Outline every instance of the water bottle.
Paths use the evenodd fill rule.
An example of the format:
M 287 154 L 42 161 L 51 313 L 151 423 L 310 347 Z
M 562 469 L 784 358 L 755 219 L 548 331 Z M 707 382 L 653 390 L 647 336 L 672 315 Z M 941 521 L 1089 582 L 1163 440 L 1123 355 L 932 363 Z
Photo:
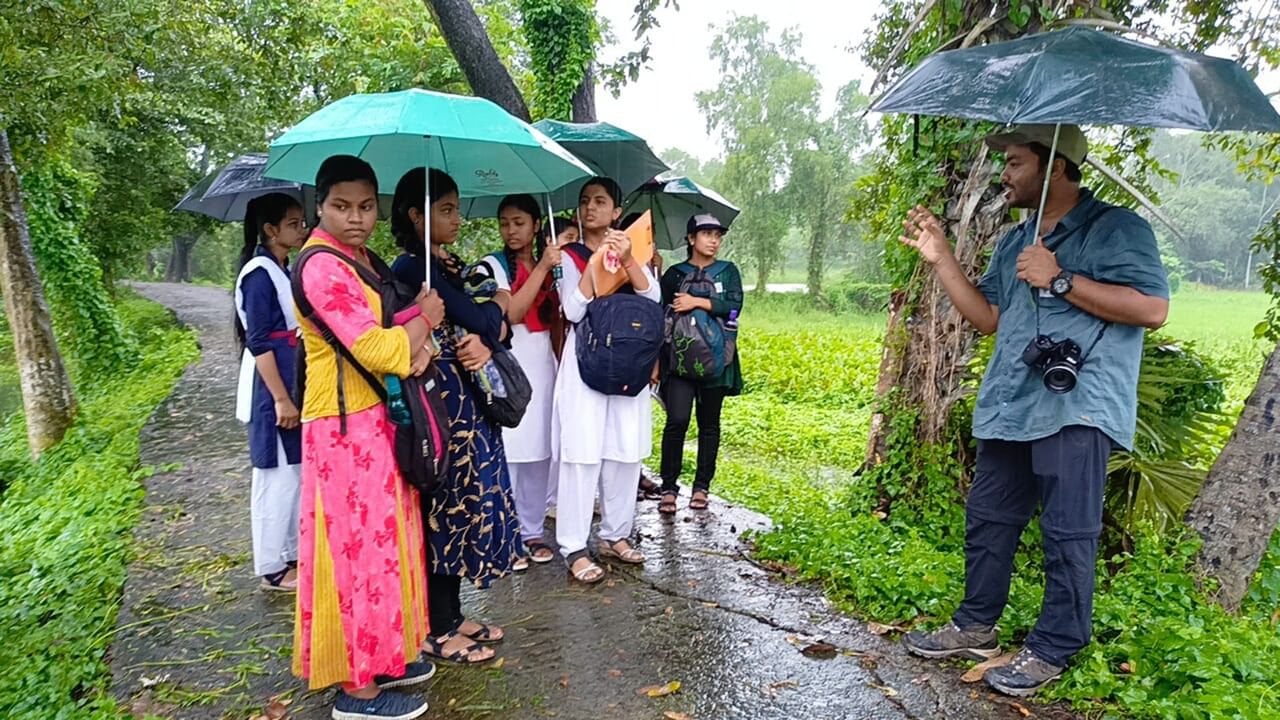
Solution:
M 385 382 L 387 391 L 389 415 L 393 423 L 403 426 L 412 424 L 412 417 L 404 397 L 401 383 L 399 377 L 395 375 L 386 375 Z
M 489 359 L 481 369 L 472 372 L 473 378 L 482 392 L 492 397 L 507 398 L 507 390 L 500 374 L 493 359 Z M 455 339 L 460 340 L 467 335 L 466 331 L 460 327 L 455 329 Z
M 738 329 L 738 322 L 739 310 L 730 310 L 725 326 L 726 330 L 736 333 Z

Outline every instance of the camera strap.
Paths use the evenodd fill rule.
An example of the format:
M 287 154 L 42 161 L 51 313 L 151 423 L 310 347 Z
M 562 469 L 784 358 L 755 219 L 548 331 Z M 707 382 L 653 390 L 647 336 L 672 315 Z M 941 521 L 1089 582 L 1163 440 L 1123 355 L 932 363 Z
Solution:
M 1056 242 L 1055 247 L 1060 247 L 1064 242 L 1078 231 L 1083 230 L 1082 237 L 1086 237 L 1093 224 L 1103 215 L 1117 207 L 1115 206 L 1107 206 L 1089 216 L 1080 226 L 1071 230 Z M 1081 360 L 1081 366 L 1085 363 L 1094 349 L 1102 339 L 1111 322 L 1103 321 L 1098 333 L 1083 354 Z M 1036 337 L 1041 335 L 1041 327 L 1040 306 L 1037 289 L 1028 283 L 1028 286 L 1034 306 L 1035 313 Z M 1039 227 L 1038 217 L 1033 226 L 1033 231 Z

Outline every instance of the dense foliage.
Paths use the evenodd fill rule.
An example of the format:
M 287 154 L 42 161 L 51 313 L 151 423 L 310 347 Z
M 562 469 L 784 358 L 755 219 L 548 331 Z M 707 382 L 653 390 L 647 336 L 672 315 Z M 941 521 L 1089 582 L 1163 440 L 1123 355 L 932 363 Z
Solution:
M 84 370 L 76 377 L 82 390 L 80 418 L 60 444 L 45 453 L 37 465 L 29 459 L 21 414 L 11 415 L 0 428 L 0 475 L 13 481 L 0 504 L 0 607 L 0 665 L 7 670 L 0 677 L 0 717 L 116 717 L 115 704 L 105 692 L 109 675 L 103 658 L 112 638 L 120 592 L 130 554 L 131 532 L 142 503 L 142 480 L 149 470 L 138 467 L 139 432 L 158 404 L 167 396 L 180 372 L 199 354 L 191 332 L 175 328 L 171 314 L 156 305 L 126 298 L 120 308 L 124 331 L 138 349 L 137 360 L 124 372 L 96 373 Z
M 963 511 L 956 476 L 941 459 L 936 473 L 920 475 L 914 466 L 897 468 L 933 500 L 912 506 L 912 514 L 877 514 L 878 489 L 868 475 L 849 481 L 860 464 L 877 366 L 882 316 L 817 313 L 792 296 L 749 297 L 740 338 L 747 384 L 744 396 L 727 401 L 723 425 L 724 451 L 714 490 L 771 516 L 775 529 L 755 537 L 757 556 L 793 579 L 819 582 L 838 605 L 867 619 L 900 626 L 945 622 L 963 594 Z M 1099 563 L 1094 630 L 1097 641 L 1080 656 L 1064 680 L 1049 691 L 1049 698 L 1071 701 L 1078 709 L 1134 718 L 1270 718 L 1280 703 L 1273 680 L 1280 675 L 1280 636 L 1272 624 L 1280 596 L 1280 541 L 1264 564 L 1243 617 L 1232 617 L 1208 601 L 1189 570 L 1197 543 L 1180 532 L 1158 534 L 1146 519 L 1134 518 L 1128 548 Z M 1144 372 L 1164 394 L 1161 403 L 1144 403 L 1140 411 L 1144 424 L 1192 417 L 1221 403 L 1237 408 L 1249 386 L 1216 382 L 1218 364 L 1243 374 L 1257 373 L 1262 354 L 1249 337 L 1250 324 L 1263 312 L 1263 297 L 1190 289 L 1178 296 L 1172 333 L 1196 340 L 1174 349 L 1163 339 L 1150 342 Z M 1017 644 L 1035 622 L 1043 592 L 1038 528 L 1033 523 L 1018 554 L 1010 604 L 1001 623 L 1003 644 Z M 1167 385 L 1154 371 L 1176 362 L 1181 378 Z M 1215 309 L 1221 301 L 1235 307 L 1238 317 L 1224 323 Z M 817 382 L 813 391 L 800 389 L 799 376 Z M 693 453 L 686 455 L 686 472 L 692 472 Z M 1212 360 L 1194 349 L 1213 348 Z

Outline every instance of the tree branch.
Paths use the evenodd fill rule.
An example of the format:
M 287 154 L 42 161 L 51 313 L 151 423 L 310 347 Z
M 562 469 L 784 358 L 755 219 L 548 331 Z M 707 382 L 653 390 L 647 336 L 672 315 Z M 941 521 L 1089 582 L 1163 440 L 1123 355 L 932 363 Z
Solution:
M 531 118 L 529 110 L 509 71 L 502 63 L 493 47 L 483 24 L 468 0 L 423 0 L 476 95 L 491 100 L 511 114 L 528 122 Z

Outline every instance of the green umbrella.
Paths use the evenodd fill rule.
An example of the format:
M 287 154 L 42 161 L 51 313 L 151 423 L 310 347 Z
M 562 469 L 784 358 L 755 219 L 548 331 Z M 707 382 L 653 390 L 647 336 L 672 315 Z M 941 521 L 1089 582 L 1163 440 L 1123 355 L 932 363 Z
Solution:
M 643 138 L 607 122 L 574 123 L 551 120 L 541 120 L 533 125 L 558 144 L 571 152 L 597 175 L 609 177 L 617 182 L 625 196 L 670 168 L 655 154 Z M 576 180 L 550 192 L 550 207 L 557 211 L 577 208 L 582 181 Z M 464 204 L 464 213 L 469 217 L 493 217 L 501 198 L 486 197 L 473 199 Z
M 316 111 L 271 143 L 265 177 L 312 184 L 320 164 L 330 156 L 344 154 L 358 156 L 374 167 L 380 186 L 393 187 L 408 170 L 425 166 L 446 171 L 458 184 L 461 197 L 522 193 L 544 193 L 593 174 L 578 159 L 537 130 L 486 100 L 414 89 L 391 93 L 350 95 Z
M 1006 123 L 1057 125 L 1049 152 L 1056 151 L 1061 124 L 1119 125 L 1203 130 L 1280 132 L 1280 116 L 1242 67 L 1229 60 L 1136 42 L 1102 31 L 1079 26 L 989 45 L 937 53 L 928 57 L 884 94 L 871 108 L 879 112 L 950 116 Z M 1042 214 L 1050 180 L 1046 175 L 1037 217 Z
M 661 249 L 674 250 L 685 246 L 686 229 L 689 218 L 698 213 L 710 213 L 728 228 L 740 212 L 738 208 L 714 191 L 683 176 L 663 181 L 654 181 L 647 183 L 631 195 L 625 204 L 624 215 L 652 211 L 656 246 Z
M 894 85 L 872 108 L 878 112 L 949 116 L 1007 123 L 1116 125 L 1222 131 L 1280 132 L 1280 116 L 1243 68 L 1234 61 L 1131 41 L 1108 32 L 1080 27 L 1073 27 L 989 45 L 935 53 Z

